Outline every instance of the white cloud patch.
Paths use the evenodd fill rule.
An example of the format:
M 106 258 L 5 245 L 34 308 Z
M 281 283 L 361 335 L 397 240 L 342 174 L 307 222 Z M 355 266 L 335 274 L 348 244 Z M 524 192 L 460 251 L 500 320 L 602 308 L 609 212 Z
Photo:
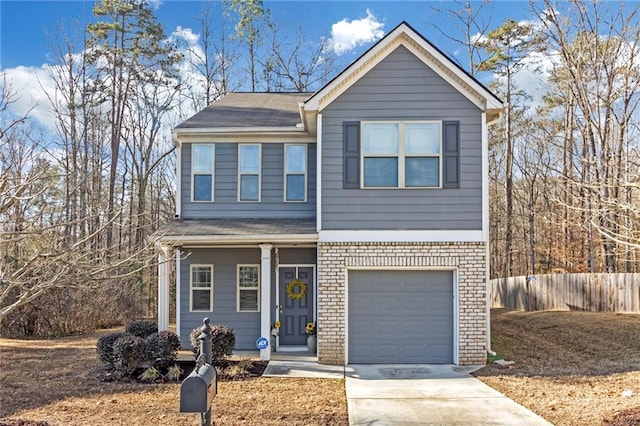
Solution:
M 191 28 L 184 28 L 181 26 L 177 26 L 175 32 L 174 30 L 168 39 L 172 41 L 175 40 L 180 39 L 184 40 L 188 46 L 192 46 L 197 45 L 200 35 L 193 32 Z
M 361 45 L 381 39 L 384 35 L 383 27 L 384 23 L 378 20 L 371 11 L 367 9 L 365 18 L 348 21 L 346 18 L 332 25 L 331 34 L 331 38 L 327 41 L 331 50 L 338 55 L 343 54 Z
M 5 69 L 6 81 L 11 93 L 15 94 L 14 101 L 9 107 L 9 112 L 18 118 L 27 115 L 51 130 L 55 129 L 55 125 L 54 116 L 51 110 L 51 103 L 47 95 L 53 96 L 56 90 L 54 81 L 50 73 L 50 66 L 46 64 L 40 67 L 31 67 L 19 66 L 14 68 Z

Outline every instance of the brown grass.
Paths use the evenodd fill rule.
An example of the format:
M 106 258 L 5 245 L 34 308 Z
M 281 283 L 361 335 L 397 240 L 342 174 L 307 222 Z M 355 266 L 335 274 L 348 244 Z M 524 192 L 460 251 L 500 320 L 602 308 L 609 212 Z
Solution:
M 557 425 L 598 425 L 608 422 L 619 425 L 640 425 L 640 315 L 578 312 L 520 312 L 497 310 L 492 313 L 493 349 L 516 363 L 510 368 L 487 367 L 476 374 L 480 379 Z M 0 340 L 0 417 L 44 421 L 52 425 L 155 425 L 198 425 L 197 415 L 178 413 L 179 384 L 151 385 L 98 381 L 96 371 L 95 342 L 103 332 L 52 340 Z M 219 393 L 214 402 L 213 424 L 238 425 L 287 424 L 293 425 L 334 424 L 344 425 L 348 422 L 344 383 L 340 380 L 261 378 L 219 383 Z M 618 424 L 616 415 L 635 408 Z M 633 397 L 622 397 L 624 390 L 634 391 Z
M 53 340 L 16 340 L 0 339 L 0 417 L 6 419 L 23 419 L 45 421 L 52 425 L 191 425 L 198 424 L 198 414 L 179 414 L 179 384 L 150 385 L 133 383 L 102 382 L 97 379 L 95 345 L 98 338 L 107 331 Z M 219 382 L 219 393 L 214 402 L 212 416 L 213 424 L 238 425 L 289 424 L 293 425 L 344 424 L 348 423 L 344 382 L 339 380 L 259 378 L 241 381 Z
M 492 349 L 515 363 L 512 367 L 505 369 L 489 366 L 478 372 L 477 376 L 484 382 L 557 425 L 599 425 L 620 413 L 640 406 L 640 315 L 606 313 L 545 311 L 541 312 L 520 312 L 495 309 L 492 313 Z M 630 390 L 635 394 L 630 397 L 622 396 L 624 390 Z M 640 418 L 636 417 L 636 423 L 619 423 L 640 425 Z

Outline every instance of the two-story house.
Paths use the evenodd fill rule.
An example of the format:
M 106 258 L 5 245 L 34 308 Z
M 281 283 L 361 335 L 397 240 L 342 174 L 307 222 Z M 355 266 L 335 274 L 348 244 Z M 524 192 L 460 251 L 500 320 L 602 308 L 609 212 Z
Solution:
M 176 261 L 177 332 L 187 347 L 189 332 L 206 317 L 235 329 L 237 350 L 255 350 L 258 337 L 270 337 L 273 323 L 281 321 L 276 350 L 284 351 L 305 346 L 304 325 L 311 320 L 317 324 L 318 362 L 329 364 L 364 363 L 431 363 L 484 364 L 489 339 L 488 278 L 488 126 L 498 118 L 503 102 L 407 24 L 403 22 L 316 93 L 230 93 L 173 129 L 177 155 L 176 220 L 168 225 L 159 241 L 162 248 L 161 262 Z M 166 263 L 159 264 L 159 327 L 168 327 L 169 274 Z M 269 347 L 261 351 L 262 359 L 270 359 Z

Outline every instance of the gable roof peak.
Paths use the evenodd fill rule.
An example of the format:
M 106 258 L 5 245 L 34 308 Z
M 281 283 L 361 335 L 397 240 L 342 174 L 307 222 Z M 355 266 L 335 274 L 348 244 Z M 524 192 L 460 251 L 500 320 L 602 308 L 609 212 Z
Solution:
M 494 94 L 474 77 L 429 41 L 405 21 L 402 21 L 333 79 L 314 94 L 305 102 L 304 109 L 308 111 L 321 111 L 375 66 L 387 57 L 399 46 L 404 46 L 483 111 L 487 112 L 492 116 L 496 116 L 503 107 L 503 102 Z

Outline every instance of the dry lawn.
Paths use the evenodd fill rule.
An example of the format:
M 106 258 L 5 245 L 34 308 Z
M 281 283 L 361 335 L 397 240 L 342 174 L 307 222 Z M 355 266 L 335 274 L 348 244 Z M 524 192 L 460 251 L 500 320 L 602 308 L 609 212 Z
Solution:
M 487 367 L 475 374 L 484 382 L 557 425 L 599 425 L 614 420 L 615 415 L 636 407 L 634 416 L 627 416 L 625 425 L 640 425 L 640 337 L 640 315 L 606 313 L 545 311 L 541 312 L 520 312 L 495 309 L 492 313 L 492 340 L 493 350 L 516 363 L 509 368 Z M 623 397 L 623 391 L 633 391 L 633 396 Z
M 152 385 L 129 383 L 102 382 L 97 379 L 95 345 L 98 338 L 107 331 L 98 333 L 52 340 L 16 340 L 0 339 L 0 416 L 5 422 L 11 419 L 46 421 L 50 425 L 198 425 L 198 414 L 179 414 L 179 384 Z M 213 424 L 238 425 L 287 424 L 292 425 L 343 425 L 348 423 L 346 399 L 343 380 L 258 378 L 244 381 L 219 382 L 219 393 L 215 400 L 212 416 Z
M 601 425 L 622 412 L 635 408 L 635 415 L 627 417 L 626 425 L 640 425 L 640 315 L 578 312 L 520 312 L 497 310 L 492 313 L 493 349 L 516 363 L 510 368 L 487 367 L 476 374 L 480 379 L 557 425 Z M 46 421 L 51 425 L 198 425 L 197 415 L 178 413 L 179 384 L 156 385 L 104 382 L 97 380 L 95 350 L 96 339 L 104 332 L 52 340 L 0 340 L 0 418 Z M 214 402 L 213 424 L 238 425 L 288 424 L 293 425 L 335 424 L 346 425 L 348 421 L 343 380 L 334 380 L 258 378 L 244 381 L 219 383 L 219 393 Z M 633 391 L 633 396 L 623 398 L 623 391 Z

